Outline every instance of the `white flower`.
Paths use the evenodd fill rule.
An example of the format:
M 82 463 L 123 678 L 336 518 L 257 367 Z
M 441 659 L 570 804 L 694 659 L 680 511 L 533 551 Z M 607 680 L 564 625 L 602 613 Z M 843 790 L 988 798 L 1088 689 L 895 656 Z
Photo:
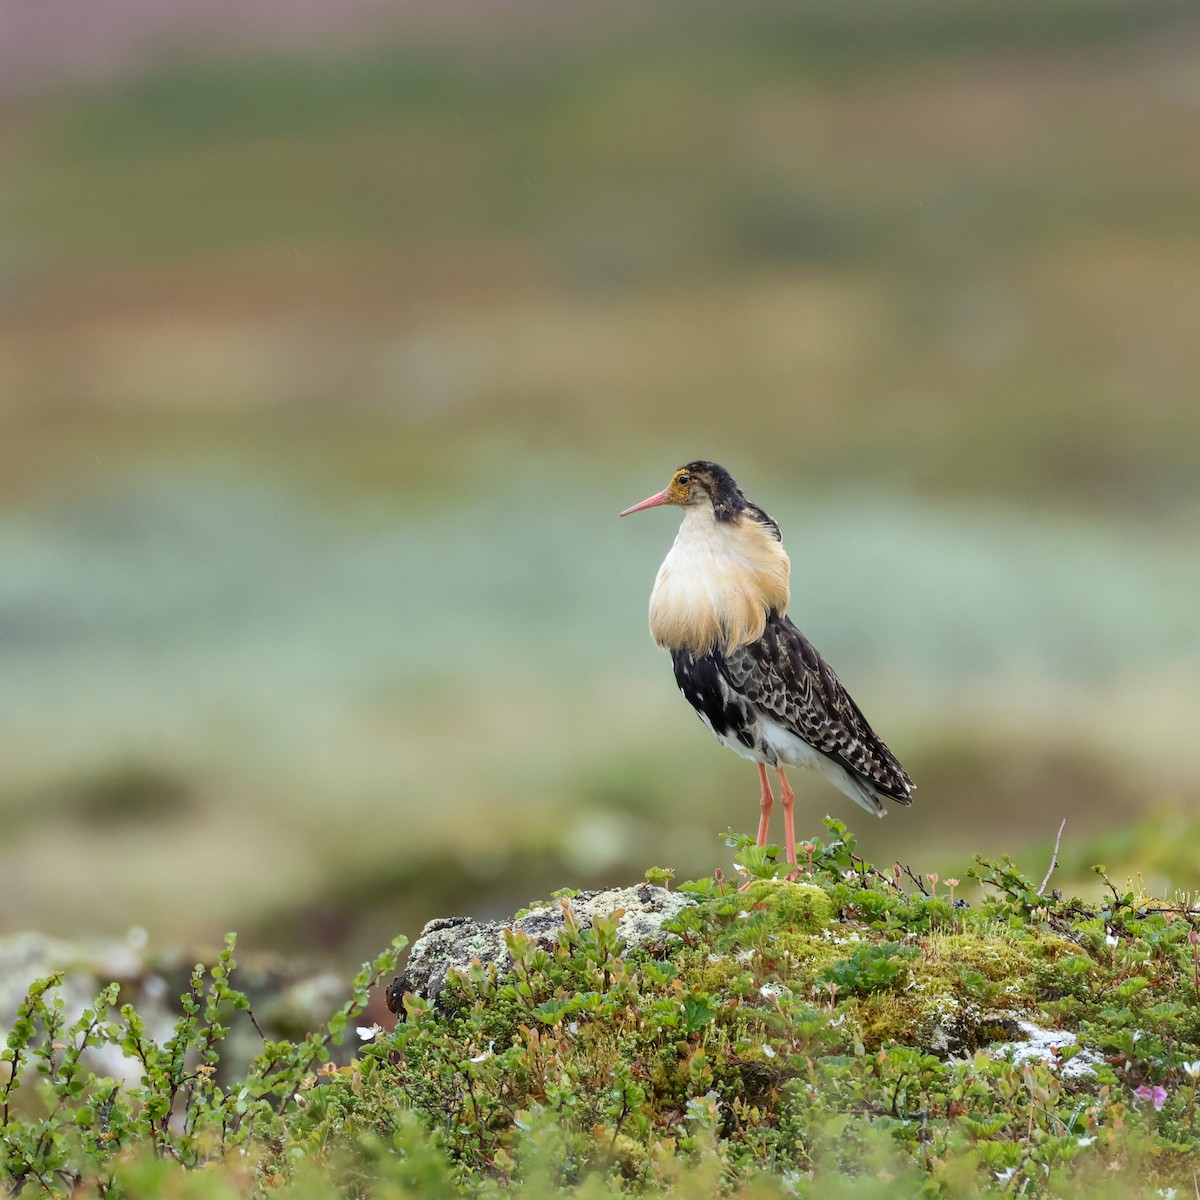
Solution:
M 1188 1076 L 1194 1079 L 1200 1077 L 1200 1059 L 1192 1062 L 1185 1062 L 1180 1065 Z
M 1077 1138 L 1077 1144 L 1082 1147 L 1086 1147 L 1090 1146 L 1096 1142 L 1097 1138 L 1095 1135 L 1088 1136 Z
M 355 1028 L 358 1036 L 361 1041 L 366 1042 L 371 1041 L 375 1036 L 383 1031 L 380 1025 L 376 1024 L 371 1026 L 359 1026 Z
M 489 1041 L 487 1049 L 483 1051 L 479 1054 L 469 1059 L 470 1063 L 480 1063 L 494 1056 L 493 1055 L 494 1040 Z
M 763 1053 L 767 1058 L 772 1059 L 776 1056 L 776 1051 L 774 1047 L 768 1044 L 764 1044 L 762 1048 Z
M 1001 1171 L 994 1172 L 996 1179 L 1002 1183 L 1008 1183 L 1016 1173 L 1016 1167 L 1011 1167 Z
M 1119 943 L 1119 938 L 1110 932 L 1106 936 L 1105 940 L 1106 944 L 1109 948 L 1115 948 Z

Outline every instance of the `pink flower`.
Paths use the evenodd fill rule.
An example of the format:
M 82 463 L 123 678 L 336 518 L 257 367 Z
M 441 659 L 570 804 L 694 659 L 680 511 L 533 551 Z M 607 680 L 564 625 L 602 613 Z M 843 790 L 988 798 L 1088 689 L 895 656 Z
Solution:
M 1167 1092 L 1164 1087 L 1156 1085 L 1152 1087 L 1143 1084 L 1135 1090 L 1135 1095 L 1142 1100 L 1150 1100 L 1153 1104 L 1155 1111 L 1161 1110 L 1167 1098 Z

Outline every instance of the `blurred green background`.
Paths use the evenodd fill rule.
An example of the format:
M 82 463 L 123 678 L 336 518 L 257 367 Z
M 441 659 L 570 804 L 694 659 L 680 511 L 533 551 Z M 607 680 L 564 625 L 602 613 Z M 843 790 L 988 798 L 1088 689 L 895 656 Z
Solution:
M 444 912 L 503 913 L 548 887 L 634 881 L 653 862 L 690 876 L 730 862 L 719 831 L 756 825 L 755 770 L 717 745 L 684 703 L 644 626 L 649 587 L 677 526 L 670 509 L 615 519 L 689 458 L 716 458 L 780 521 L 793 562 L 792 616 L 828 657 L 918 782 L 917 807 L 876 823 L 814 776 L 797 775 L 799 828 L 818 833 L 826 811 L 850 820 L 873 859 L 960 875 L 973 852 L 1017 854 L 1039 878 L 1065 816 L 1063 880 L 1083 878 L 1097 848 L 1156 887 L 1200 888 L 1195 752 L 1200 704 L 1200 355 L 1200 12 L 1170 0 L 908 0 L 717 4 L 312 0 L 294 6 L 63 1 L 18 9 L 0 54 L 0 917 L 6 928 L 107 932 L 141 924 L 157 939 L 203 940 L 237 927 L 252 944 L 315 948 L 354 958 Z

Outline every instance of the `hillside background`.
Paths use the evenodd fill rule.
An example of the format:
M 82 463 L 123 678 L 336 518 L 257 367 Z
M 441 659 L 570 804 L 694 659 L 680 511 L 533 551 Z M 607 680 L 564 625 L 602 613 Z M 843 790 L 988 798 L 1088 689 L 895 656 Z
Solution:
M 0 49 L 0 911 L 5 929 L 108 933 L 142 925 L 158 940 L 202 941 L 238 927 L 244 945 L 308 948 L 351 959 L 447 910 L 496 915 L 553 886 L 634 881 L 651 861 L 694 875 L 730 861 L 717 833 L 756 824 L 755 771 L 716 745 L 681 699 L 645 628 L 645 600 L 676 523 L 668 511 L 615 519 L 692 457 L 717 458 L 781 522 L 793 562 L 793 616 L 825 654 L 919 783 L 916 808 L 875 823 L 813 776 L 797 777 L 799 826 L 817 831 L 827 810 L 851 821 L 869 858 L 961 875 L 973 852 L 1011 853 L 1040 874 L 1061 819 L 1069 819 L 1062 881 L 1083 881 L 1096 852 L 1157 888 L 1200 889 L 1195 750 L 1200 704 L 1200 18 L 1191 4 L 1113 0 L 698 4 L 305 1 L 301 4 L 44 0 L 13 5 Z

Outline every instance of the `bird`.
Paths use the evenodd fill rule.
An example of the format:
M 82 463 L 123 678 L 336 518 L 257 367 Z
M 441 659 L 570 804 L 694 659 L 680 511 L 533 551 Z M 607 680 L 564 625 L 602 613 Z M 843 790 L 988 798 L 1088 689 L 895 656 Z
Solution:
M 766 846 L 774 798 L 767 769 L 777 772 L 784 821 L 786 859 L 797 873 L 793 791 L 783 768 L 795 766 L 814 769 L 869 813 L 886 816 L 885 799 L 907 807 L 913 803 L 914 782 L 870 724 L 830 666 L 788 616 L 790 565 L 777 521 L 746 497 L 725 467 L 699 459 L 677 469 L 665 489 L 621 512 L 621 517 L 659 506 L 680 506 L 684 514 L 675 540 L 657 573 L 649 604 L 650 633 L 657 644 L 670 652 L 678 688 L 719 742 L 757 764 L 761 791 L 757 846 Z

